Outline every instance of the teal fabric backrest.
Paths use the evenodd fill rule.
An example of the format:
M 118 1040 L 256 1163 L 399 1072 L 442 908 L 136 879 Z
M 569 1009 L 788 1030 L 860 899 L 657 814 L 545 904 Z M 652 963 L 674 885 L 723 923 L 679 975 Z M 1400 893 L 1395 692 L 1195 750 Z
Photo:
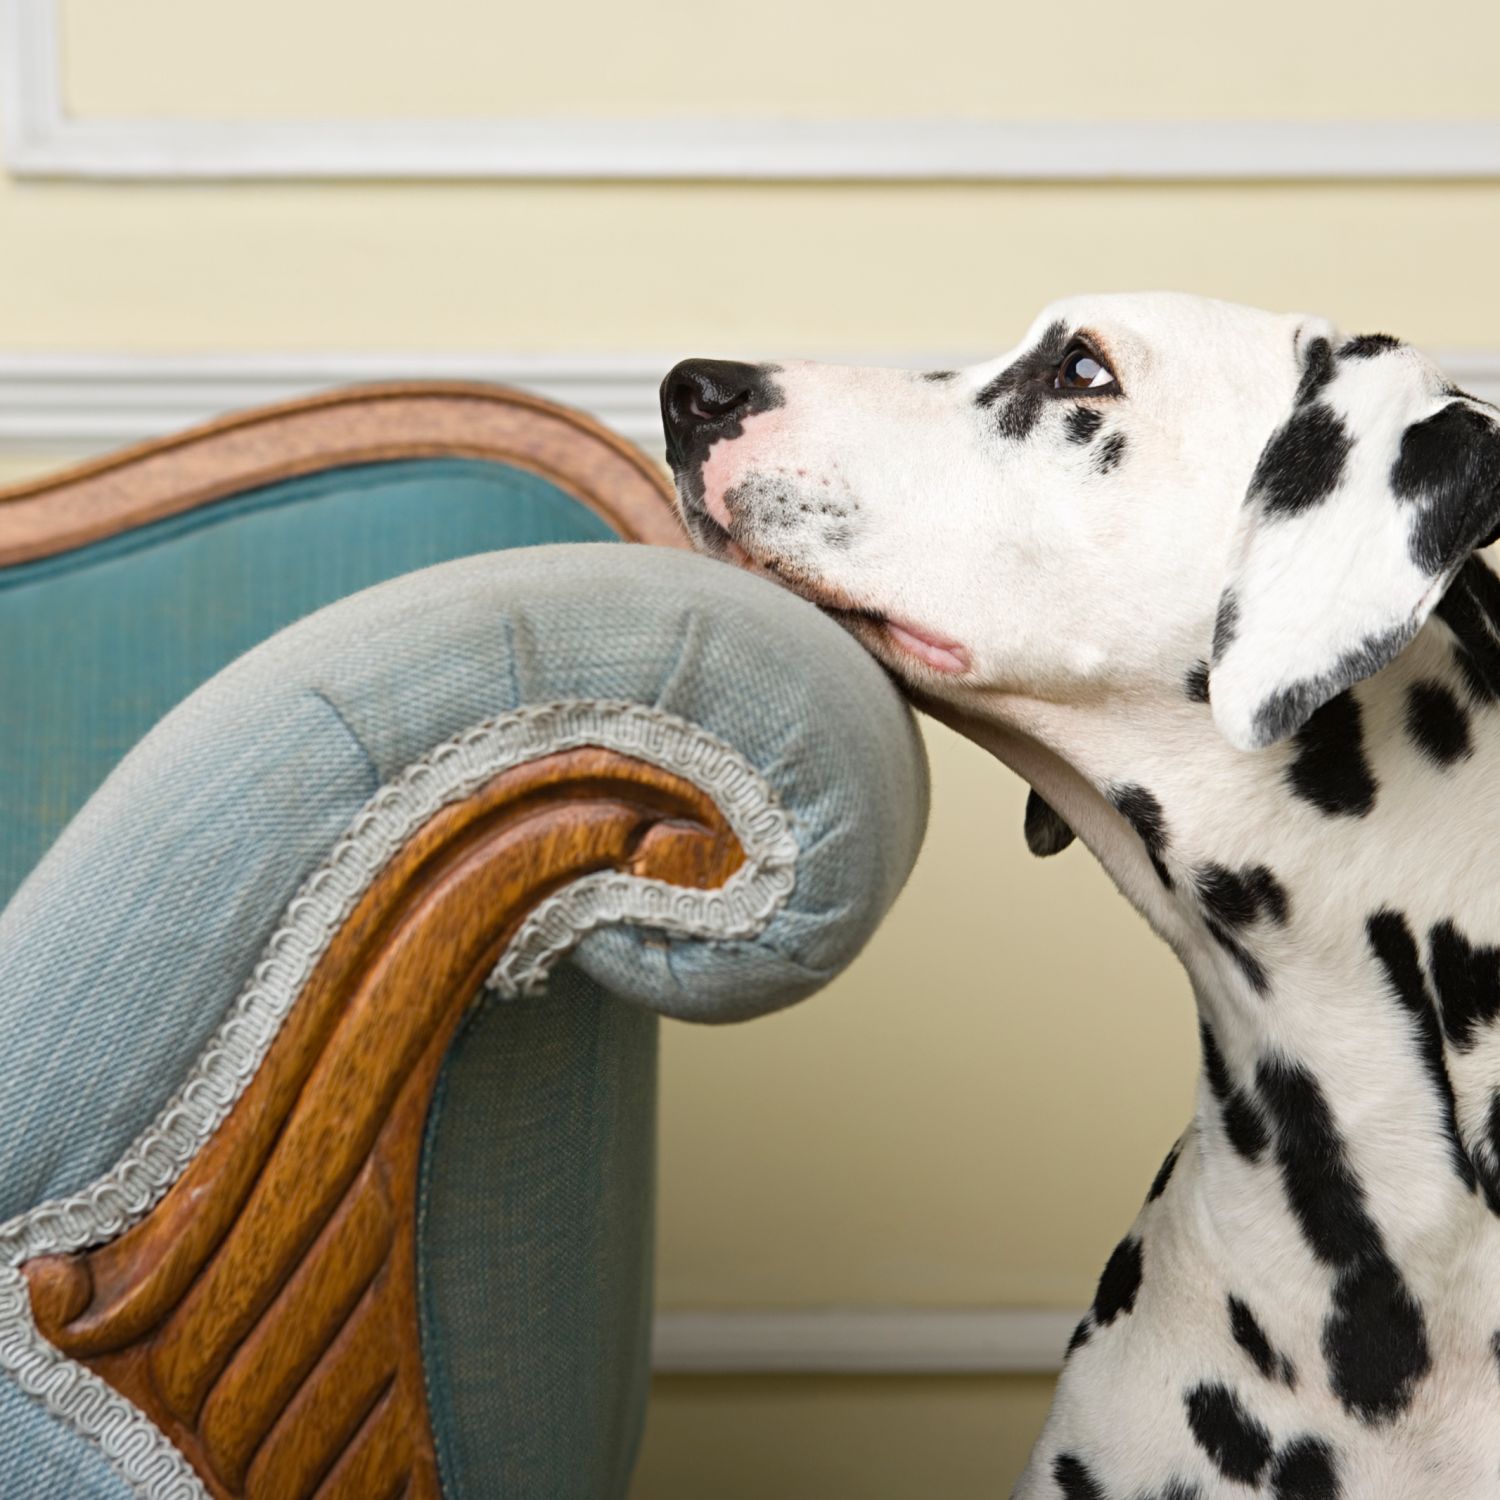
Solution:
M 0 907 L 123 755 L 164 713 L 232 660 L 296 618 L 377 582 L 438 562 L 477 552 L 545 543 L 612 539 L 608 524 L 543 477 L 499 463 L 457 459 L 417 459 L 340 468 L 259 488 L 61 555 L 0 571 Z

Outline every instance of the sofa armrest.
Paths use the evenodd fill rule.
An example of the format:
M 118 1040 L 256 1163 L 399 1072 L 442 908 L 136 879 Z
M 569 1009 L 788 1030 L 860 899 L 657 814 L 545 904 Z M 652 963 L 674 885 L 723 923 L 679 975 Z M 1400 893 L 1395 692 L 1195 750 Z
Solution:
M 926 778 L 911 720 L 873 663 L 817 612 L 760 582 L 684 554 L 602 546 L 541 549 L 453 563 L 365 592 L 285 631 L 198 691 L 129 756 L 0 917 L 3 1024 L 17 1046 L 0 1072 L 0 1103 L 14 1130 L 0 1178 L 0 1370 L 57 1429 L 37 1442 L 91 1445 L 115 1475 L 153 1494 L 357 1494 L 622 1493 L 638 1428 L 649 1304 L 652 1011 L 711 1020 L 748 1016 L 810 993 L 858 951 L 906 876 L 921 834 Z M 539 1070 L 582 1079 L 488 1142 L 453 1127 L 534 1065 L 514 1042 L 538 1013 L 562 1020 L 568 1058 L 539 1057 Z M 539 1289 L 486 1251 L 510 1223 L 549 1247 L 536 1261 L 548 1315 L 525 1312 Z M 515 1398 L 541 1372 L 562 1391 L 554 1406 Z M 570 1135 L 565 1116 L 581 1112 L 606 1126 Z M 492 1175 L 505 1186 L 495 1202 L 475 1204 Z M 507 1173 L 527 1132 L 526 1170 Z M 484 1378 L 512 1358 L 516 1380 Z

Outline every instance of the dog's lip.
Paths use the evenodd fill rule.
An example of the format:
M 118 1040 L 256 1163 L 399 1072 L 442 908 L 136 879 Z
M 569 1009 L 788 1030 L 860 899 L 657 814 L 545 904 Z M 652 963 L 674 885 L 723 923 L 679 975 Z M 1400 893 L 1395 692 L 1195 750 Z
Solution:
M 788 577 L 781 569 L 773 568 L 751 555 L 741 543 L 724 533 L 724 558 L 741 567 L 768 577 L 802 597 L 871 643 L 893 647 L 904 657 L 916 659 L 931 670 L 944 675 L 957 675 L 968 671 L 972 664 L 969 652 L 963 643 L 904 619 L 897 619 L 858 603 L 835 589 Z
M 935 671 L 948 675 L 957 675 L 969 671 L 971 660 L 967 648 L 952 638 L 929 631 L 908 622 L 887 618 L 884 622 L 886 633 L 897 645 Z

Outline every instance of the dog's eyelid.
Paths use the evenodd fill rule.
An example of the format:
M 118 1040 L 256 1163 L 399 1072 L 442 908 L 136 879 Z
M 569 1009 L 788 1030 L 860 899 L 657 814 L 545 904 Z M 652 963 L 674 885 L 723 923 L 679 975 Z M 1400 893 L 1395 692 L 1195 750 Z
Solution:
M 1095 395 L 1117 396 L 1122 394 L 1122 384 L 1111 357 L 1100 340 L 1089 330 L 1079 329 L 1070 336 L 1059 360 L 1047 370 L 1047 384 L 1055 393 L 1072 397 Z M 1062 380 L 1062 374 L 1075 359 L 1087 359 L 1098 367 L 1098 375 L 1087 384 L 1076 384 Z

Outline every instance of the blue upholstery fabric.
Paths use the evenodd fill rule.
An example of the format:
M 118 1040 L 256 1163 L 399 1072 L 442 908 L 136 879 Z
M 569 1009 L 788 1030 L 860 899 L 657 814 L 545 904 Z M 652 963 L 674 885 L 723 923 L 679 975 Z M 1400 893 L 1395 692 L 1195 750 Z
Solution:
M 428 1124 L 420 1213 L 425 1368 L 449 1495 L 457 1497 L 625 1496 L 638 1444 L 648 1392 L 653 1247 L 657 1017 L 616 1001 L 573 967 L 565 964 L 550 978 L 546 994 L 506 1003 L 486 995 L 451 1048 Z
M 342 468 L 264 488 L 41 562 L 0 571 L 0 704 L 0 906 L 71 817 L 129 748 L 166 712 L 208 677 L 292 620 L 367 586 L 436 562 L 497 548 L 612 537 L 604 521 L 536 475 L 493 463 L 430 459 Z
M 658 549 L 578 545 L 493 554 L 441 565 L 362 592 L 282 632 L 206 683 L 130 753 L 62 834 L 0 916 L 0 1219 L 84 1186 L 109 1167 L 171 1093 L 247 976 L 291 896 L 373 791 L 448 736 L 516 706 L 573 698 L 610 698 L 663 707 L 726 740 L 769 779 L 791 814 L 799 850 L 794 894 L 757 939 L 712 943 L 601 929 L 576 950 L 577 977 L 556 978 L 546 999 L 481 1010 L 447 1061 L 425 1163 L 422 1306 L 448 1500 L 572 1494 L 558 1471 L 599 1475 L 603 1493 L 620 1493 L 637 1426 L 645 1361 L 641 1284 L 649 1235 L 649 1034 L 621 1000 L 700 1021 L 745 1018 L 816 990 L 861 949 L 913 865 L 925 818 L 926 770 L 912 719 L 874 661 L 818 611 L 766 583 L 702 558 Z M 515 1350 L 480 1380 L 475 1350 L 455 1357 L 447 1341 L 470 1320 Z M 604 1387 L 589 1362 L 617 1351 L 624 1368 Z M 521 1432 L 513 1414 L 544 1414 L 550 1433 Z M 552 1296 L 581 1298 L 594 1289 L 558 1326 Z M 567 1349 L 549 1350 L 540 1327 L 563 1326 Z M 549 1059 L 534 1079 L 521 1055 L 534 1045 Z M 0 1494 L 8 1493 L 6 1445 L 0 1433 Z M 513 1078 L 514 1098 L 494 1098 L 499 1077 Z M 575 1029 L 587 1008 L 598 1017 L 590 1033 Z M 599 1119 L 580 1123 L 590 1093 Z

